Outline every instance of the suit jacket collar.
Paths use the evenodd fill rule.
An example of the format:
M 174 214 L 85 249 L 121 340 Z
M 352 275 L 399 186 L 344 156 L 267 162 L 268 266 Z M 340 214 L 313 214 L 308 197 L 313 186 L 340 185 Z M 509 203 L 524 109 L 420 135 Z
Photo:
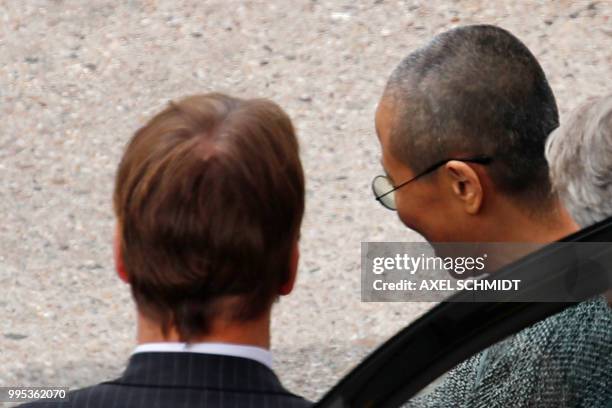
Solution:
M 293 395 L 284 389 L 275 373 L 266 366 L 254 360 L 239 357 L 209 354 L 183 352 L 179 353 L 169 352 L 144 352 L 133 354 L 130 359 L 127 368 L 119 379 L 106 383 L 138 386 L 232 390 L 239 392 L 249 392 Z

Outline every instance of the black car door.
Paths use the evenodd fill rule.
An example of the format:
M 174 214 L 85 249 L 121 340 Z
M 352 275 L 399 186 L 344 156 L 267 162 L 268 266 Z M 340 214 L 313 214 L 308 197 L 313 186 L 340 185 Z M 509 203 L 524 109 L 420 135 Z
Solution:
M 500 270 L 496 275 L 511 279 L 527 279 L 530 283 L 524 292 L 515 294 L 516 298 L 501 302 L 443 302 L 384 343 L 346 376 L 317 403 L 317 407 L 393 407 L 400 406 L 456 365 L 497 342 L 533 324 L 549 317 L 577 303 L 603 293 L 612 287 L 612 217 L 527 256 Z M 569 281 L 572 286 L 572 298 L 562 302 L 522 302 L 520 298 L 532 299 L 539 294 L 559 299 L 559 291 L 566 291 Z M 568 245 L 581 242 L 602 243 L 598 245 L 587 246 L 586 253 L 577 258 Z M 588 262 L 589 274 L 580 273 L 584 262 Z M 459 293 L 454 296 L 473 296 L 473 294 Z

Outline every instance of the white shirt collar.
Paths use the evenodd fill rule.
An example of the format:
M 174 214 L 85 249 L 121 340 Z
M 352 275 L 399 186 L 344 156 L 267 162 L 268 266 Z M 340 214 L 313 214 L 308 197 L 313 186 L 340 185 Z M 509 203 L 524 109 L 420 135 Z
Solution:
M 269 350 L 259 347 L 246 345 L 227 343 L 192 343 L 170 342 L 161 342 L 157 343 L 144 343 L 139 345 L 134 349 L 133 354 L 147 352 L 186 352 L 221 355 L 240 357 L 254 360 L 272 369 L 272 355 Z

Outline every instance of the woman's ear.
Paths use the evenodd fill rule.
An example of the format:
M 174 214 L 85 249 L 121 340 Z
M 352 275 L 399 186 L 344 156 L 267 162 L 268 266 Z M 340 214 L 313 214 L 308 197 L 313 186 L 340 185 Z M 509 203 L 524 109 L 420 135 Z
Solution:
M 129 278 L 125 269 L 123 259 L 121 238 L 120 229 L 120 225 L 117 221 L 113 239 L 114 259 L 116 271 L 120 279 L 124 282 L 129 284 Z
M 451 184 L 452 194 L 459 201 L 466 212 L 471 215 L 477 214 L 481 210 L 484 196 L 483 187 L 479 174 L 470 166 L 465 162 L 453 160 L 448 162 L 445 166 Z
M 299 241 L 296 239 L 294 242 L 291 253 L 289 269 L 289 274 L 287 279 L 281 286 L 279 290 L 279 295 L 283 296 L 287 295 L 291 293 L 294 287 L 296 280 L 299 261 Z

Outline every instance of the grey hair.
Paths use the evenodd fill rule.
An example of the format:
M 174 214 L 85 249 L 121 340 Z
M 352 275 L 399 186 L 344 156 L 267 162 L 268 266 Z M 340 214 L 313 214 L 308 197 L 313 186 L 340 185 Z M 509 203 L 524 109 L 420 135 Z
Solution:
M 582 227 L 588 226 L 612 215 L 612 94 L 603 97 L 589 99 L 569 115 L 564 125 L 552 132 L 547 140 L 545 151 L 553 187 L 557 192 L 574 220 Z

